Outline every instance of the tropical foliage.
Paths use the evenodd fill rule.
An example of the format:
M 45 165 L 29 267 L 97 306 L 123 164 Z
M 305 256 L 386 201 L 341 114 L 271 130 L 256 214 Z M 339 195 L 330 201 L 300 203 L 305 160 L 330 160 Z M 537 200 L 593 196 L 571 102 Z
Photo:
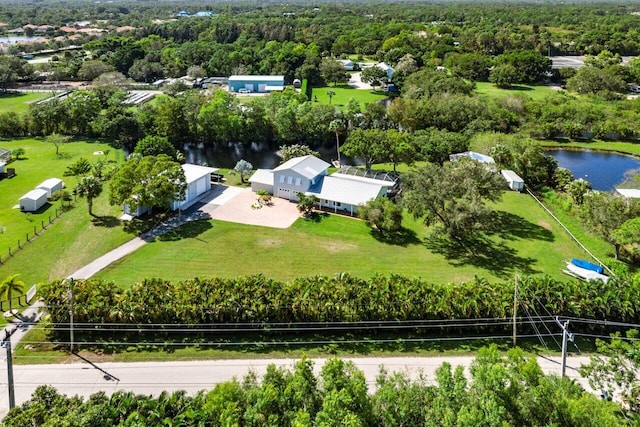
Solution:
M 251 373 L 241 381 L 234 380 L 217 384 L 209 391 L 201 391 L 192 397 L 183 392 L 163 392 L 157 397 L 135 395 L 131 392 L 117 391 L 109 397 L 102 392 L 93 395 L 85 401 L 80 398 L 63 396 L 50 386 L 39 386 L 29 401 L 11 410 L 4 420 L 5 425 L 15 427 L 74 425 L 117 426 L 140 425 L 185 425 L 279 426 L 283 427 L 304 426 L 394 427 L 405 426 L 512 426 L 571 425 L 607 427 L 625 425 L 621 409 L 617 404 L 599 399 L 570 380 L 544 374 L 533 358 L 528 358 L 519 350 L 513 350 L 501 357 L 494 347 L 482 350 L 470 368 L 470 379 L 465 378 L 462 368 L 445 363 L 437 369 L 433 383 L 426 378 L 412 380 L 405 372 L 388 373 L 383 370 L 378 377 L 375 391 L 370 395 L 364 374 L 353 363 L 333 358 L 325 362 L 318 376 L 314 374 L 313 363 L 306 359 L 298 360 L 292 370 L 270 365 L 261 380 Z
M 144 280 L 124 290 L 113 283 L 97 280 L 74 281 L 68 286 L 62 286 L 59 280 L 39 287 L 39 291 L 50 313 L 53 326 L 69 322 L 68 289 L 71 285 L 74 292 L 74 322 L 96 324 L 106 323 L 214 325 L 220 323 L 260 323 L 384 321 L 508 318 L 512 315 L 514 284 L 505 282 L 489 283 L 480 279 L 470 282 L 442 285 L 395 275 L 362 279 L 343 274 L 335 277 L 305 277 L 286 282 L 269 279 L 261 275 L 231 279 L 215 278 L 199 278 L 173 283 L 158 279 Z M 640 280 L 632 278 L 611 278 L 604 290 L 600 282 L 557 281 L 545 276 L 538 277 L 530 276 L 519 281 L 519 294 L 525 307 L 543 307 L 554 315 L 608 319 L 613 321 L 640 322 L 640 313 L 635 302 L 640 299 Z M 109 340 L 110 333 L 97 330 L 78 332 L 78 336 Z M 136 331 L 118 331 L 117 335 L 123 337 L 141 337 Z M 478 326 L 477 330 L 489 330 L 491 326 Z M 67 338 L 63 327 L 60 337 Z

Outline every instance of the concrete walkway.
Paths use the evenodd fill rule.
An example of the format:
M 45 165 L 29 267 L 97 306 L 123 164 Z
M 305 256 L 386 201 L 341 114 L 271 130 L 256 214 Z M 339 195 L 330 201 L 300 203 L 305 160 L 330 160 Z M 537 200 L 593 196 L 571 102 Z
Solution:
M 135 251 L 146 244 L 153 241 L 158 237 L 174 229 L 187 222 L 203 219 L 211 218 L 211 213 L 217 208 L 230 200 L 239 194 L 238 188 L 216 185 L 208 192 L 201 196 L 195 204 L 181 214 L 180 219 L 174 217 L 167 221 L 160 224 L 142 235 L 131 240 L 102 256 L 73 273 L 68 276 L 69 279 L 88 279 L 116 261 Z
M 131 253 L 158 237 L 187 222 L 211 217 L 211 213 L 218 207 L 239 194 L 243 190 L 238 188 L 219 185 L 214 185 L 210 191 L 201 196 L 197 202 L 183 213 L 180 218 L 174 217 L 138 237 L 134 238 L 126 243 L 102 256 L 71 274 L 66 278 L 73 279 L 88 279 L 109 265 Z M 12 347 L 14 350 L 31 326 L 39 321 L 43 313 L 40 309 L 45 305 L 40 301 L 36 301 L 4 327 L 1 338 L 5 339 L 10 334 Z

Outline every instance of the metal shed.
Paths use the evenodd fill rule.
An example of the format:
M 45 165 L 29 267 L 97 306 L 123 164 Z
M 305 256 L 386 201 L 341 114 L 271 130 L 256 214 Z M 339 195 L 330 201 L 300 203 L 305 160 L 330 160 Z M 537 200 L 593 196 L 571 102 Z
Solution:
M 19 202 L 21 211 L 26 212 L 35 212 L 47 203 L 47 191 L 42 189 L 34 189 L 29 192 L 20 198 Z
M 504 178 L 507 182 L 509 187 L 511 190 L 520 191 L 524 189 L 524 180 L 512 170 L 502 170 L 501 173 Z
M 61 179 L 55 178 L 51 178 L 46 180 L 39 184 L 36 188 L 41 189 L 47 191 L 47 198 L 51 198 L 53 194 L 56 191 L 63 189 L 65 185 Z
M 282 91 L 285 85 L 284 80 L 285 80 L 283 75 L 276 76 L 260 75 L 235 75 L 230 77 L 228 81 L 229 92 L 235 92 L 244 91 L 261 93 L 273 91 Z

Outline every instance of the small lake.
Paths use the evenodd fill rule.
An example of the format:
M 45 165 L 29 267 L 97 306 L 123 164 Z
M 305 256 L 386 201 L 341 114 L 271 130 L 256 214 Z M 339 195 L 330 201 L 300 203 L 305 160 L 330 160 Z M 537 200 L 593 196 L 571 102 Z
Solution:
M 271 169 L 277 167 L 281 162 L 281 158 L 278 152 L 278 148 L 271 147 L 265 143 L 256 143 L 246 146 L 240 144 L 232 143 L 223 147 L 219 146 L 187 145 L 180 150 L 184 153 L 186 162 L 220 168 L 233 168 L 239 160 L 243 159 L 251 163 L 254 169 L 262 168 L 267 169 Z M 336 149 L 335 145 L 329 145 L 318 147 L 313 149 L 319 153 L 321 158 L 329 163 L 333 160 L 337 159 Z M 353 164 L 352 159 L 341 156 L 342 164 Z
M 560 149 L 558 150 L 550 150 L 545 153 L 555 158 L 558 162 L 559 166 L 570 170 L 576 179 L 581 178 L 590 182 L 593 189 L 597 190 L 606 191 L 612 190 L 625 179 L 626 174 L 636 170 L 640 170 L 640 160 L 634 157 L 624 155 L 615 153 L 609 153 L 586 150 L 577 151 Z

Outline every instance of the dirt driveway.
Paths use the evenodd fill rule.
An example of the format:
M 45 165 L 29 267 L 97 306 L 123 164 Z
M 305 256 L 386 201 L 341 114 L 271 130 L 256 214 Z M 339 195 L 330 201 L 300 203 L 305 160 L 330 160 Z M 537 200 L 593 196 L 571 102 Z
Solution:
M 256 209 L 251 206 L 257 206 L 257 195 L 248 188 L 240 191 L 231 198 L 210 211 L 211 218 L 224 221 L 277 228 L 287 228 L 291 226 L 300 215 L 298 211 L 295 203 L 282 199 L 274 197 L 272 206 L 263 206 Z

